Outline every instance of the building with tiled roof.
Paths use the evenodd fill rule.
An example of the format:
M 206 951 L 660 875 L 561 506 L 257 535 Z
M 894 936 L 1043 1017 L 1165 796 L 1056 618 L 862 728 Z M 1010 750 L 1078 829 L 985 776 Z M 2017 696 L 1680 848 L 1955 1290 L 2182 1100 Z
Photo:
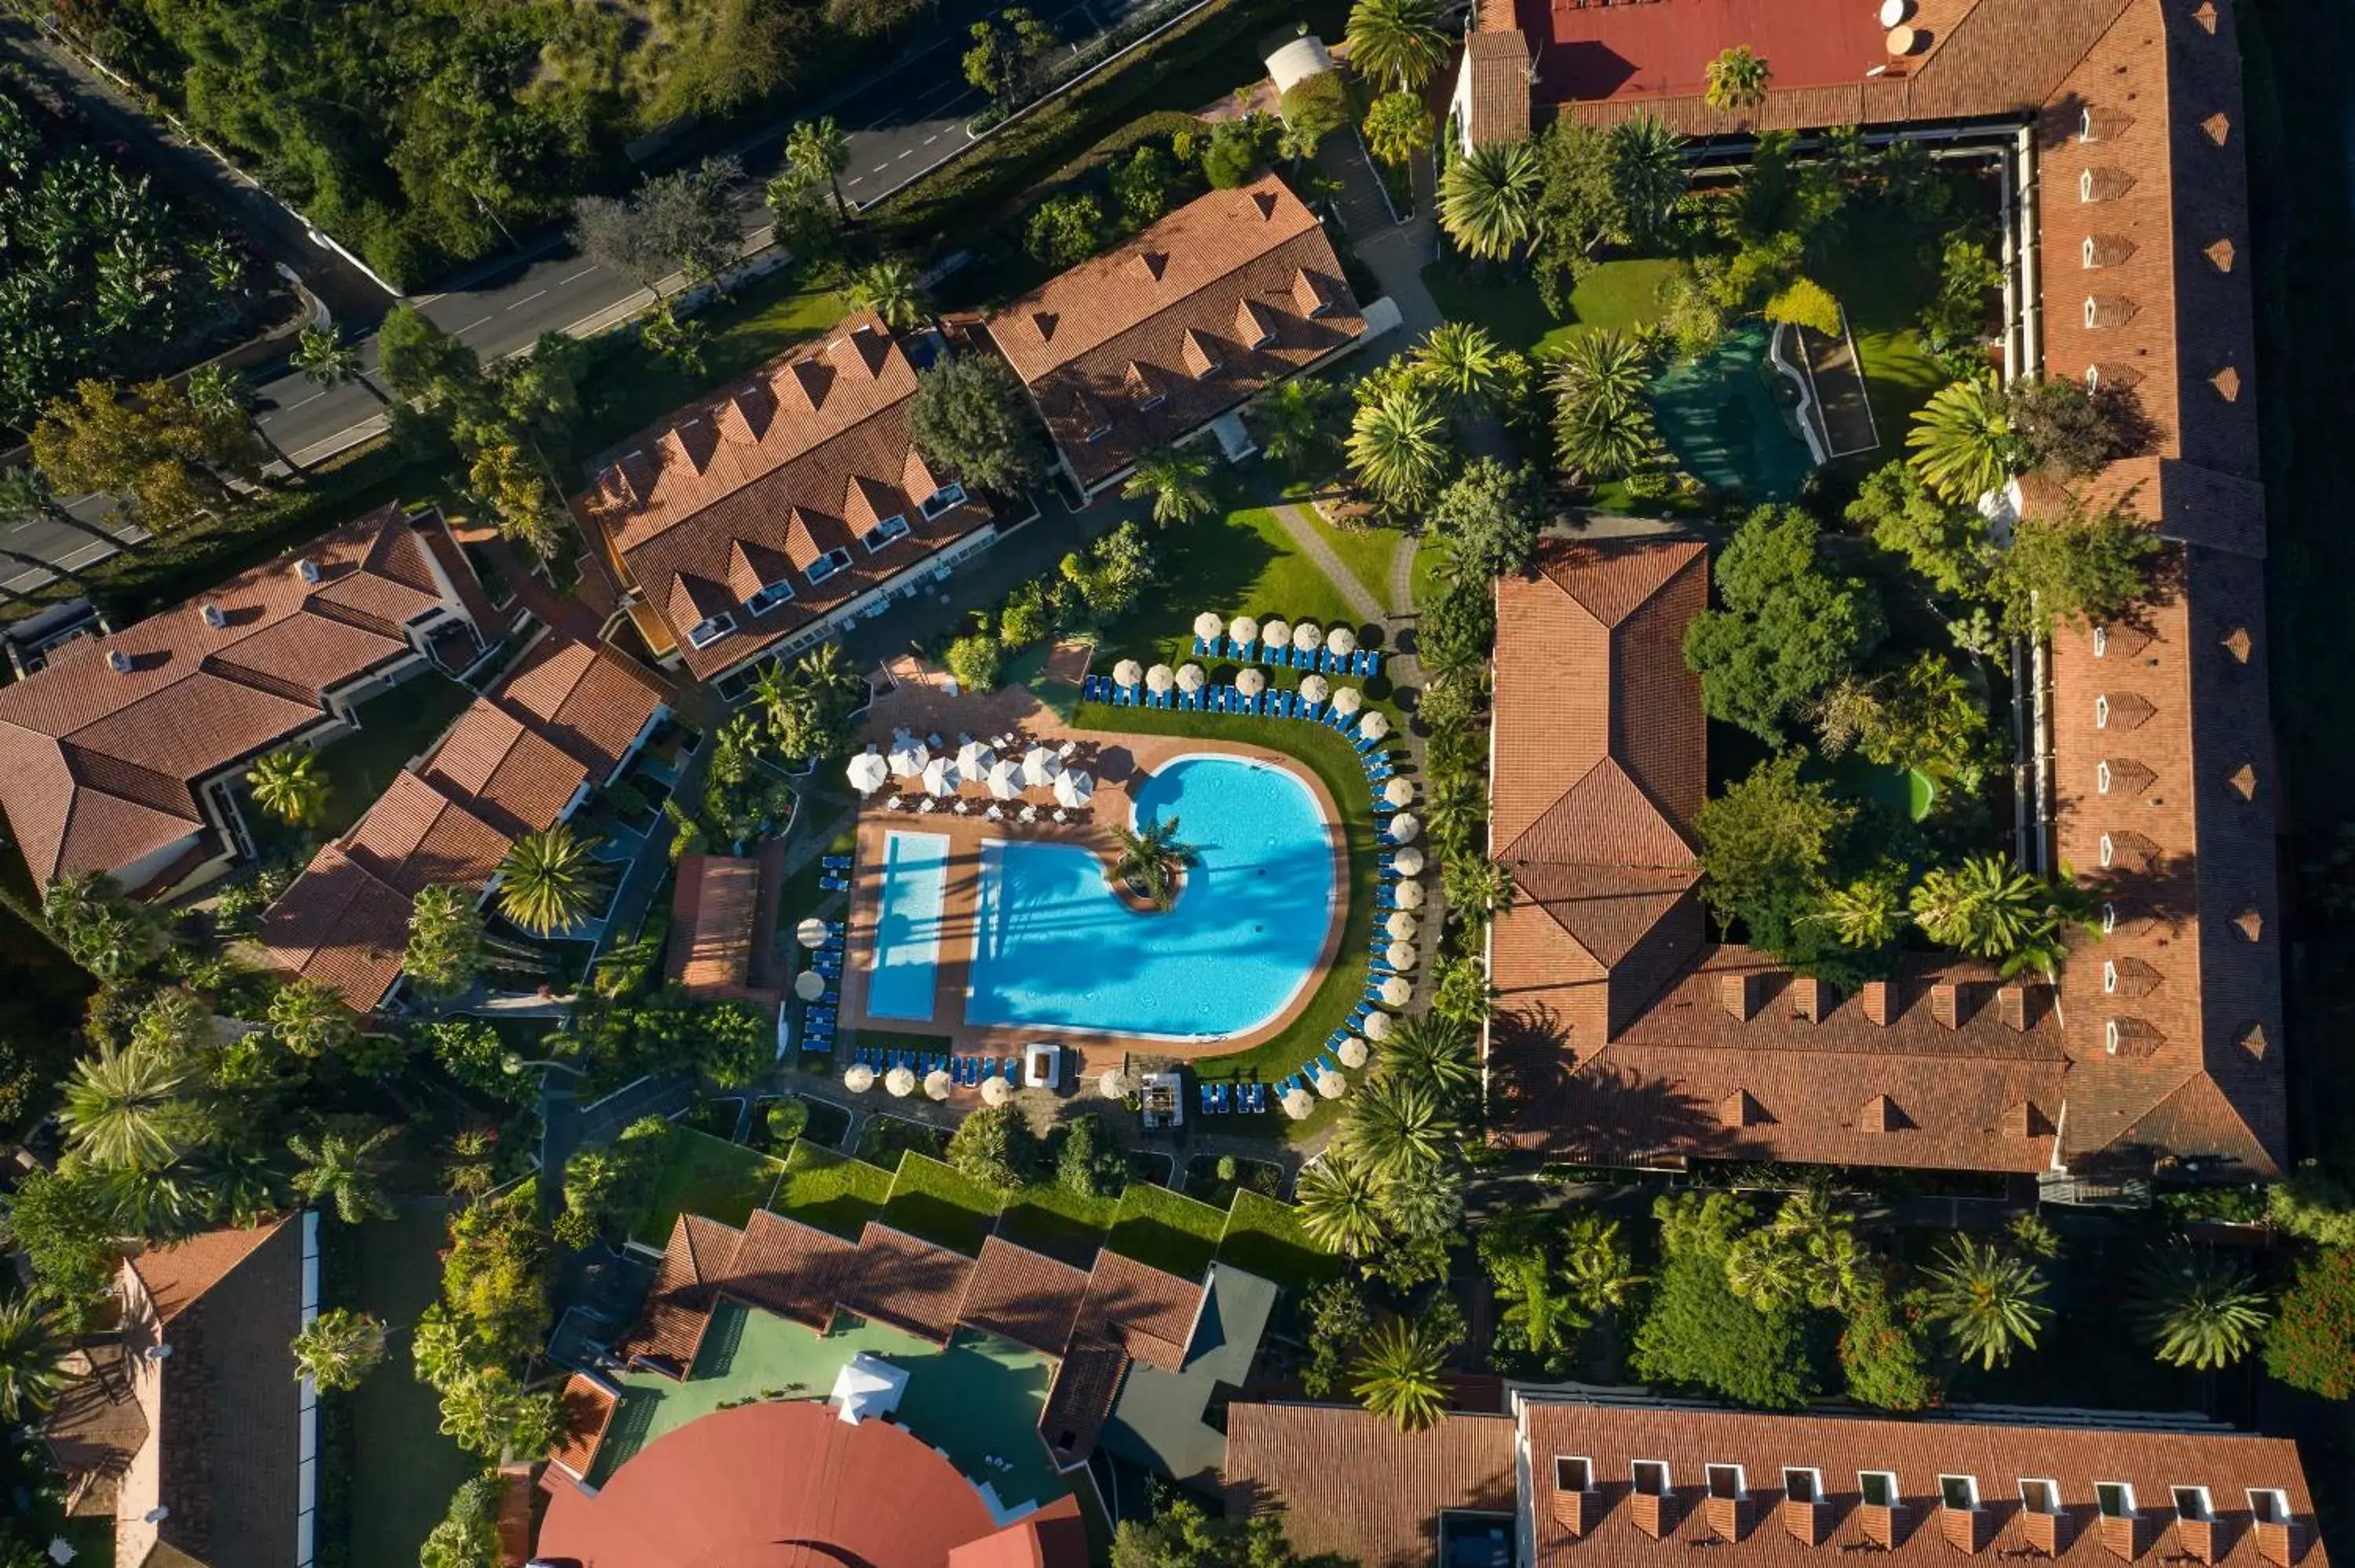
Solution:
M 0 807 L 37 887 L 65 874 L 105 873 L 133 893 L 160 897 L 208 879 L 250 852 L 250 839 L 233 799 L 236 783 L 256 758 L 293 742 L 325 743 L 352 727 L 354 707 L 433 662 L 453 673 L 478 660 L 490 628 L 477 627 L 468 605 L 482 602 L 459 551 L 432 547 L 442 520 L 390 505 L 304 546 L 299 553 L 236 576 L 207 594 L 109 635 L 75 638 L 49 651 L 44 667 L 0 692 Z
M 2233 1568 L 2328 1568 L 2296 1446 L 2286 1439 L 2170 1428 L 2145 1419 L 2030 1426 L 2010 1419 L 1892 1420 L 1844 1415 L 1753 1414 L 1644 1399 L 1602 1401 L 1517 1390 L 1509 1416 L 1460 1415 L 1412 1436 L 1360 1409 L 1236 1404 L 1229 1408 L 1228 1492 L 1231 1508 L 1282 1510 L 1295 1550 L 1334 1552 L 1371 1568 L 1419 1568 L 1436 1560 L 1443 1531 L 1509 1528 L 1520 1568 L 1681 1563 L 1703 1547 L 1719 1562 L 1786 1568 L 1845 1562 L 1857 1554 L 1944 1564 L 1963 1559 L 2228 1565 Z
M 411 903 L 427 886 L 457 885 L 485 897 L 514 840 L 569 819 L 596 789 L 617 776 L 669 712 L 669 689 L 625 655 L 551 634 L 536 642 L 496 690 L 471 704 L 432 752 L 400 773 L 342 838 L 325 845 L 264 916 L 258 940 L 278 968 L 334 987 L 355 1011 L 368 1012 L 387 1004 L 399 984 Z
M 927 463 L 913 445 L 909 415 L 917 387 L 917 365 L 879 317 L 865 312 L 844 319 L 825 341 L 798 346 L 738 383 L 630 439 L 597 464 L 589 488 L 571 501 L 572 513 L 632 600 L 634 619 L 660 655 L 703 681 L 721 678 L 758 659 L 797 652 L 996 538 L 988 503 Z M 949 351 L 937 334 L 911 344 L 928 360 Z
M 1110 252 L 1080 263 L 993 314 L 988 332 L 1042 416 L 1064 467 L 1080 489 L 1092 493 L 1118 479 L 1147 450 L 1187 439 L 1270 387 L 1345 352 L 1365 336 L 1368 324 L 1319 220 L 1276 175 L 1270 174 L 1235 189 L 1215 190 L 1177 209 Z
M 297 1376 L 290 1342 L 315 1312 L 316 1218 L 304 1213 L 243 1229 L 215 1231 L 133 1255 L 120 1265 L 114 1290 L 119 1320 L 109 1338 L 84 1349 L 85 1374 L 67 1387 L 43 1428 L 52 1457 L 68 1483 L 68 1510 L 79 1517 L 112 1518 L 117 1568 L 171 1563 L 218 1568 L 309 1568 L 317 1481 L 308 1458 L 317 1446 L 315 1393 Z

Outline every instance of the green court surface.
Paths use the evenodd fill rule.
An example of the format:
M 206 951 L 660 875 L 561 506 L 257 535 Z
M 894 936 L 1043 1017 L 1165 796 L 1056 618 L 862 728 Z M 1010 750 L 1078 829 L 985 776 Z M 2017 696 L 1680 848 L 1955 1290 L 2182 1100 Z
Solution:
M 724 1300 L 715 1310 L 690 1378 L 682 1384 L 653 1372 L 634 1372 L 618 1379 L 625 1393 L 599 1454 L 593 1478 L 599 1484 L 643 1446 L 718 1409 L 761 1398 L 826 1398 L 842 1368 L 861 1351 L 908 1371 L 907 1389 L 892 1419 L 943 1452 L 969 1480 L 990 1489 L 1002 1507 L 1054 1501 L 1072 1489 L 1048 1461 L 1036 1430 L 1054 1372 L 1055 1360 L 988 1334 L 962 1330 L 947 1348 L 879 1323 L 844 1317 L 823 1337 L 802 1325 Z
M 1876 765 L 1859 755 L 1850 754 L 1833 765 L 1830 778 L 1840 789 L 1912 821 L 1920 821 L 1929 814 L 1937 794 L 1936 781 L 1922 770 Z
M 1810 451 L 1774 398 L 1774 374 L 1767 364 L 1768 326 L 1751 321 L 1729 334 L 1718 349 L 1697 362 L 1675 364 L 1655 378 L 1651 390 L 1659 432 L 1684 468 L 1714 489 L 1737 492 L 1754 502 L 1782 501 L 1796 497 L 1814 466 Z

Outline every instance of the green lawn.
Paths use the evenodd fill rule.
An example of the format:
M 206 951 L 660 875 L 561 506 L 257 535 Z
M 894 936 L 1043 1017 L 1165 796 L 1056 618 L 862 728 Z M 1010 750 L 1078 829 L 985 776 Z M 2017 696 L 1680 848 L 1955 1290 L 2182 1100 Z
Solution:
M 1394 529 L 1371 526 L 1337 527 L 1304 502 L 1301 508 L 1317 535 L 1340 559 L 1361 586 L 1385 609 L 1391 608 L 1390 581 L 1394 558 L 1405 537 Z
M 1423 270 L 1423 280 L 1444 315 L 1451 320 L 1470 320 L 1486 327 L 1505 346 L 1541 355 L 1550 352 L 1577 333 L 1599 327 L 1629 327 L 1656 320 L 1660 313 L 1657 290 L 1677 265 L 1671 259 L 1631 258 L 1604 261 L 1593 268 L 1572 291 L 1569 313 L 1558 320 L 1548 311 L 1537 287 L 1526 279 L 1497 270 L 1476 281 L 1456 273 L 1451 263 L 1436 263 Z
M 1914 220 L 1884 203 L 1854 203 L 1842 216 L 1843 238 L 1810 272 L 1838 297 L 1847 313 L 1867 378 L 1869 397 L 1881 442 L 1881 450 L 1861 461 L 1877 463 L 1900 453 L 1907 419 L 1948 376 L 1933 359 L 1914 323 L 1938 289 L 1934 252 L 1944 237 L 1946 222 Z
M 434 743 L 473 701 L 474 694 L 462 683 L 431 669 L 358 706 L 353 713 L 360 726 L 320 750 L 320 764 L 330 782 L 324 820 L 312 830 L 322 837 L 339 835 L 381 796 L 404 766 Z M 249 809 L 247 820 L 253 823 L 263 814 Z
M 1299 549 L 1271 511 L 1252 506 L 1163 535 L 1162 581 L 1146 604 L 1103 629 L 1095 664 L 1102 670 L 1120 657 L 1134 656 L 1146 662 L 1181 662 L 1191 656 L 1193 620 L 1206 609 L 1230 619 L 1239 615 L 1359 626 L 1359 622 L 1324 572 Z
M 349 1396 L 353 1433 L 349 1557 L 350 1568 L 415 1568 L 422 1542 L 442 1519 L 455 1489 L 480 1466 L 441 1432 L 438 1396 L 410 1372 L 404 1344 Z M 447 1244 L 446 1213 L 439 1205 L 424 1205 L 358 1228 L 350 1242 L 357 1275 L 351 1305 L 395 1327 L 411 1326 L 439 1296 L 441 1271 L 438 1254 Z
M 633 1231 L 637 1239 L 657 1247 L 665 1244 L 679 1213 L 693 1213 L 741 1227 L 753 1211 L 767 1203 L 786 1167 L 772 1157 L 698 1131 L 682 1128 L 674 1131 L 672 1150 L 659 1177 L 644 1219 Z
M 892 1227 L 973 1256 L 978 1253 L 982 1243 L 996 1224 L 1003 1201 L 1000 1194 L 972 1181 L 946 1164 L 912 1151 L 904 1153 L 880 1218 Z
M 803 1140 L 797 1140 L 784 1160 L 784 1173 L 769 1205 L 773 1210 L 847 1238 L 856 1239 L 867 1222 L 881 1214 L 892 1191 L 892 1173 L 869 1163 Z
M 1149 1182 L 1132 1182 L 1122 1195 L 1114 1225 L 1105 1245 L 1122 1255 L 1187 1279 L 1199 1279 L 1217 1253 L 1227 1225 L 1227 1213 Z
M 1310 1240 L 1293 1205 L 1270 1199 L 1246 1189 L 1236 1192 L 1218 1250 L 1218 1260 L 1295 1290 L 1304 1290 L 1338 1275 L 1344 1261 Z
M 997 1230 L 1007 1239 L 1083 1268 L 1090 1266 L 1096 1250 L 1103 1245 L 1119 1213 L 1122 1201 L 1115 1198 L 1086 1198 L 1067 1191 L 1050 1180 L 1033 1184 L 1016 1194 L 1004 1210 Z

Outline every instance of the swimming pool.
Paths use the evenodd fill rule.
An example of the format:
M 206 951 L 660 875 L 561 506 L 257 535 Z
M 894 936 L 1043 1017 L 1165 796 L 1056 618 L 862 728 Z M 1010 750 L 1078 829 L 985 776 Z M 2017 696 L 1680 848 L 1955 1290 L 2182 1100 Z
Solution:
M 1767 355 L 1771 333 L 1763 322 L 1750 322 L 1730 333 L 1719 348 L 1697 362 L 1673 364 L 1655 377 L 1650 389 L 1660 434 L 1683 467 L 1713 488 L 1738 492 L 1753 502 L 1788 500 L 1798 493 L 1815 465 L 1812 453 L 1775 402 Z
M 934 1007 L 934 986 L 943 922 L 943 900 L 950 841 L 945 834 L 892 832 L 886 834 L 883 875 L 874 952 L 876 964 L 868 978 L 866 1012 L 871 1016 L 914 1021 L 931 1020 Z
M 1216 1039 L 1248 1033 L 1277 1016 L 1314 977 L 1331 920 L 1336 887 L 1327 820 L 1314 792 L 1288 769 L 1239 757 L 1196 755 L 1172 759 L 1152 774 L 1134 794 L 1136 826 L 1179 821 L 1178 837 L 1200 852 L 1172 910 L 1135 914 L 1107 886 L 1103 859 L 1090 849 L 1053 843 L 1011 841 L 985 846 L 975 952 L 965 1012 L 967 1022 L 1193 1040 Z

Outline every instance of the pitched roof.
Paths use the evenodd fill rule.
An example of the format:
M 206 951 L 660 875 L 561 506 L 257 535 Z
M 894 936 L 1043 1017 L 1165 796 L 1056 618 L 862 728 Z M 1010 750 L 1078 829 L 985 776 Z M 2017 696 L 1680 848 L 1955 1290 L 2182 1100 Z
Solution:
M 1281 1510 L 1288 1542 L 1303 1556 L 1334 1555 L 1369 1568 L 1423 1568 L 1438 1560 L 1437 1521 L 1441 1510 L 1509 1513 L 1515 1506 L 1515 1424 L 1502 1415 L 1456 1414 L 1422 1433 L 1401 1433 L 1394 1424 L 1356 1407 L 1236 1402 L 1228 1406 L 1225 1479 L 1230 1514 Z
M 559 1396 L 562 1425 L 559 1443 L 550 1456 L 551 1462 L 579 1479 L 585 1480 L 592 1469 L 598 1451 L 620 1401 L 614 1392 L 600 1380 L 580 1372 L 570 1376 Z
M 624 1358 L 645 1357 L 666 1362 L 682 1377 L 691 1368 L 719 1283 L 727 1275 L 745 1232 L 703 1216 L 683 1213 L 676 1219 L 638 1326 L 614 1348 Z
M 960 1308 L 975 1263 L 973 1258 L 870 1220 L 858 1243 L 857 1266 L 844 1269 L 839 1285 L 839 1306 L 862 1317 L 885 1321 L 908 1331 L 945 1343 L 959 1322 Z
M 721 997 L 741 995 L 750 974 L 754 918 L 760 893 L 761 865 L 754 858 L 694 854 L 681 856 L 677 866 L 674 897 L 673 924 L 666 961 L 670 980 L 684 986 L 691 996 Z
M 299 555 L 245 571 L 206 594 L 103 638 L 76 640 L 57 651 L 42 672 L 0 691 L 0 800 L 37 885 L 65 873 L 112 872 L 164 850 L 206 827 L 196 786 L 329 718 L 325 694 L 414 652 L 403 628 L 434 608 L 460 609 L 419 530 L 441 525 L 389 505 L 304 546 Z
M 497 705 L 478 699 L 462 716 L 421 770 L 424 779 L 453 798 L 469 800 L 483 819 L 511 838 L 549 828 L 589 780 L 587 768 L 577 758 Z
M 1086 1527 L 1076 1495 L 1068 1493 L 981 1541 L 956 1547 L 949 1552 L 947 1568 L 1083 1568 L 1089 1560 Z
M 993 315 L 989 334 L 1034 398 L 1059 448 L 1084 486 L 1092 486 L 1129 465 L 1143 451 L 1180 437 L 1354 340 L 1366 327 L 1330 243 L 1315 215 L 1272 173 L 1237 189 L 1210 192 L 1167 215 L 1114 250 L 1073 267 Z M 1267 343 L 1243 339 L 1239 324 L 1245 316 L 1273 333 Z M 1203 376 L 1187 365 L 1190 344 L 1195 356 L 1216 362 Z
M 915 368 L 879 316 L 865 312 L 844 319 L 825 342 L 798 345 L 743 380 L 623 443 L 570 504 L 576 518 L 662 617 L 690 673 L 700 680 L 723 671 L 991 521 L 986 503 L 970 497 L 927 519 L 906 482 L 930 471 L 915 461 L 908 413 L 917 387 Z M 858 538 L 875 519 L 902 515 L 909 533 L 869 550 Z M 698 649 L 686 643 L 685 632 L 724 613 L 735 629 Z M 850 565 L 813 582 L 807 571 L 819 556 L 837 546 L 850 551 Z M 756 615 L 745 602 L 754 591 L 781 583 L 793 592 Z M 855 493 L 870 520 L 854 531 L 839 521 Z M 823 548 L 814 548 L 808 518 L 832 519 Z M 768 576 L 782 558 L 794 569 L 783 577 Z
M 675 702 L 675 694 L 666 682 L 634 660 L 605 645 L 591 645 L 553 632 L 533 646 L 495 694 L 495 700 L 507 712 L 580 760 L 589 769 L 592 783 L 605 783 L 657 710 Z
M 967 1324 L 1046 1353 L 1060 1355 L 1070 1340 L 1091 1277 L 1087 1272 L 992 1235 L 985 1239 L 967 1288 L 961 1317 Z
M 1202 1297 L 1201 1286 L 1106 1249 L 1099 1251 L 1075 1326 L 1075 1337 L 1116 1344 L 1131 1357 L 1173 1372 L 1182 1367 Z

